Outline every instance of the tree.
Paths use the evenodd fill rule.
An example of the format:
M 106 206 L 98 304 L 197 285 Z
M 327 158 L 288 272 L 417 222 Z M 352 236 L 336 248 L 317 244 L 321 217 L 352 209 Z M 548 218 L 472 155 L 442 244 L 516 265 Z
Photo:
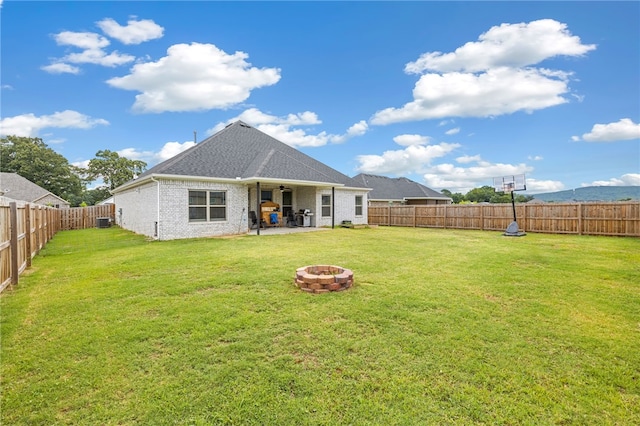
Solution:
M 50 148 L 39 138 L 21 137 L 9 135 L 5 138 L 0 139 L 0 171 L 16 173 L 52 193 L 64 199 L 68 200 L 81 194 L 84 188 L 83 182 L 74 167 L 68 163 L 67 159 Z
M 493 187 L 485 185 L 479 188 L 475 188 L 471 190 L 465 195 L 465 199 L 471 202 L 477 203 L 486 202 L 490 202 L 492 198 L 496 195 L 495 190 Z
M 441 192 L 441 193 L 451 198 L 453 204 L 457 204 L 461 203 L 465 199 L 463 194 L 456 192 L 458 193 L 453 193 L 449 190 L 444 188 Z
M 92 181 L 101 178 L 108 189 L 113 189 L 123 184 L 141 174 L 146 168 L 146 162 L 139 160 L 131 160 L 121 156 L 116 152 L 108 150 L 101 150 L 96 153 L 96 158 L 89 161 L 87 177 Z

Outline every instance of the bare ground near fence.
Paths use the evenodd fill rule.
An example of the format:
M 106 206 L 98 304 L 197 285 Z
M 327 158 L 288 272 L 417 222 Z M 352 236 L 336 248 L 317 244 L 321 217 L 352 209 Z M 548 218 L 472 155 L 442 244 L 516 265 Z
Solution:
M 7 205 L 0 205 L 0 293 L 9 286 L 17 284 L 20 274 L 27 268 L 31 266 L 31 261 L 54 235 L 61 230 L 85 229 L 96 226 L 96 219 L 104 217 L 115 219 L 115 206 L 111 204 L 79 208 L 58 209 L 40 205 L 21 202 L 11 202 Z
M 628 202 L 588 203 L 516 204 L 516 219 L 520 229 L 526 232 L 587 235 L 640 237 L 640 201 Z M 447 228 L 504 231 L 513 220 L 513 208 L 511 204 L 473 204 L 467 205 L 382 206 L 368 208 L 368 221 L 370 225 Z

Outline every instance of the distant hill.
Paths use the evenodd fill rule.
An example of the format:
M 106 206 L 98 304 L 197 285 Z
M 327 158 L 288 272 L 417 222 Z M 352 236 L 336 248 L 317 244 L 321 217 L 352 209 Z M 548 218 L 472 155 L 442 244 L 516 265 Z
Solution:
M 629 199 L 640 200 L 640 186 L 592 186 L 577 188 L 574 190 L 567 190 L 555 192 L 538 194 L 533 195 L 534 199 L 550 202 L 594 201 L 616 201 Z

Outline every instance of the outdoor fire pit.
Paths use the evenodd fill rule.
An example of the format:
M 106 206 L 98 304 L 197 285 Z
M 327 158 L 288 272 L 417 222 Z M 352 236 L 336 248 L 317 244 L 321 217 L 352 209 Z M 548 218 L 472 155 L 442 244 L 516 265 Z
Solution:
M 298 268 L 296 272 L 295 285 L 304 291 L 311 293 L 326 293 L 332 291 L 342 291 L 350 288 L 353 284 L 353 271 L 338 266 L 326 265 L 314 265 Z

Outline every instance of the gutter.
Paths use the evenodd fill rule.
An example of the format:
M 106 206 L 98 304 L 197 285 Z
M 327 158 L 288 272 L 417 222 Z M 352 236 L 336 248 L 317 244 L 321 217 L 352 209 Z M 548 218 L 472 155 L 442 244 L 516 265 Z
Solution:
M 157 214 L 156 227 L 156 239 L 160 240 L 160 187 L 160 183 L 159 181 L 155 179 L 154 175 L 150 176 L 151 181 L 158 183 L 157 184 L 157 206 L 156 210 Z
M 260 177 L 238 178 L 225 178 L 197 176 L 176 175 L 160 174 L 153 174 L 130 181 L 111 191 L 116 193 L 125 190 L 130 189 L 143 184 L 150 180 L 156 182 L 156 178 L 159 178 L 171 180 L 192 181 L 218 182 L 229 183 L 257 184 L 257 182 L 280 185 L 293 185 L 310 186 L 330 188 L 333 187 L 340 187 L 349 188 L 342 184 L 331 182 L 306 181 L 302 180 L 286 179 L 272 179 Z

